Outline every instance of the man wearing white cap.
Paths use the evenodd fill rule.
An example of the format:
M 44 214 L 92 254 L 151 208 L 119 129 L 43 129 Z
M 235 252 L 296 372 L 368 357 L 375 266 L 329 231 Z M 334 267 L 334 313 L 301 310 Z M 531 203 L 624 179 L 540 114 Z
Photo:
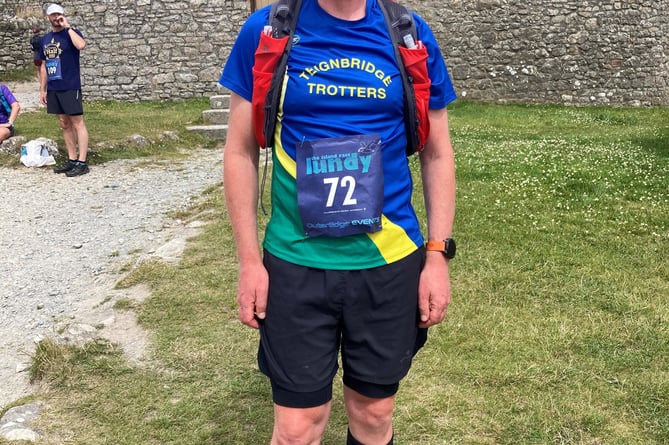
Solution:
M 59 4 L 50 4 L 46 10 L 46 18 L 51 25 L 52 31 L 46 34 L 42 40 L 42 59 L 46 62 L 41 66 L 40 87 L 40 99 L 42 103 L 47 105 L 47 113 L 58 115 L 68 153 L 68 162 L 54 169 L 54 173 L 64 173 L 69 177 L 78 176 L 88 173 L 89 169 L 86 161 L 88 149 L 88 132 L 83 119 L 83 104 L 81 90 L 80 53 L 85 47 L 86 43 L 81 32 L 70 26 L 64 14 L 64 10 Z

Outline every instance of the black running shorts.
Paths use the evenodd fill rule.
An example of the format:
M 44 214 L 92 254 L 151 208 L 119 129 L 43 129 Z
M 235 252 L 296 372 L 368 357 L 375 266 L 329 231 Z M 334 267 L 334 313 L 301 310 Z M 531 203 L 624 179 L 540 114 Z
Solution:
M 72 116 L 81 115 L 83 114 L 83 104 L 81 90 L 54 91 L 48 90 L 47 93 L 47 114 L 63 114 Z
M 408 372 L 414 355 L 426 341 L 427 329 L 419 329 L 417 301 L 419 275 L 424 263 L 424 250 L 420 249 L 408 257 L 388 265 L 370 269 L 348 271 L 315 269 L 291 264 L 265 252 L 264 262 L 269 274 L 269 300 L 265 319 L 260 324 L 259 368 L 270 378 L 275 403 L 282 406 L 304 408 L 322 405 L 331 399 L 333 379 L 338 369 L 338 358 L 340 351 L 344 384 L 368 397 L 379 398 L 390 397 L 396 393 L 400 381 Z

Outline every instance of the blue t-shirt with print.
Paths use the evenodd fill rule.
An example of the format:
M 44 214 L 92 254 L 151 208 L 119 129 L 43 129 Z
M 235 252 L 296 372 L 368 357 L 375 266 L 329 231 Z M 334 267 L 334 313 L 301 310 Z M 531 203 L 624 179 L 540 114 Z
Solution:
M 67 30 L 62 30 L 58 32 L 49 32 L 42 39 L 42 50 L 41 57 L 45 62 L 48 81 L 46 90 L 53 91 L 81 90 L 80 51 L 75 47 L 70 38 Z M 73 30 L 78 34 L 83 37 L 82 33 L 78 30 Z
M 289 57 L 283 97 L 280 106 L 273 150 L 272 193 L 272 214 L 265 233 L 264 247 L 275 256 L 296 264 L 327 269 L 361 269 L 383 265 L 402 259 L 423 245 L 424 241 L 411 202 L 413 185 L 405 152 L 406 138 L 403 110 L 403 89 L 399 71 L 383 14 L 375 0 L 368 0 L 365 17 L 356 21 L 344 21 L 330 15 L 321 8 L 316 0 L 304 0 Z M 380 135 L 382 149 L 383 195 L 382 230 L 343 237 L 310 237 L 306 235 L 298 206 L 296 151 L 301 142 L 365 134 Z M 254 54 L 263 28 L 268 22 L 269 6 L 251 15 L 241 30 L 219 81 L 224 86 L 248 100 L 252 100 Z M 418 36 L 428 49 L 428 70 L 431 81 L 430 108 L 437 109 L 443 108 L 456 98 L 440 49 L 432 32 L 423 19 L 414 13 Z

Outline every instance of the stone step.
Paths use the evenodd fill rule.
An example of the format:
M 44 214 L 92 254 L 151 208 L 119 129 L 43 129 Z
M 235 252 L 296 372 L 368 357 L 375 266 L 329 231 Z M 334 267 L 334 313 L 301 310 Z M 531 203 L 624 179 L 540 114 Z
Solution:
M 211 109 L 225 109 L 229 108 L 230 104 L 230 94 L 223 94 L 211 96 L 209 100 Z
M 197 125 L 195 126 L 187 126 L 186 129 L 188 131 L 193 131 L 203 135 L 212 139 L 221 140 L 226 140 L 228 125 Z
M 209 109 L 211 110 L 206 110 L 202 112 L 202 117 L 205 123 L 224 125 L 228 123 L 229 113 L 229 109 Z

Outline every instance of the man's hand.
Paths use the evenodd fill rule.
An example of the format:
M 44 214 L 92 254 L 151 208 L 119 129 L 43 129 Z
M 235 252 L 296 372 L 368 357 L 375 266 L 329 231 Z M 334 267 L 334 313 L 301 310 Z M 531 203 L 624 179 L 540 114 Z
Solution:
M 420 317 L 419 327 L 426 328 L 441 323 L 444 319 L 451 300 L 451 291 L 449 275 L 448 261 L 441 252 L 429 251 L 426 254 L 426 262 L 420 276 L 418 302 Z
M 268 296 L 268 284 L 269 280 L 267 271 L 261 262 L 253 266 L 241 266 L 239 274 L 237 297 L 239 316 L 240 321 L 244 324 L 255 329 L 259 328 L 258 320 L 265 319 Z

